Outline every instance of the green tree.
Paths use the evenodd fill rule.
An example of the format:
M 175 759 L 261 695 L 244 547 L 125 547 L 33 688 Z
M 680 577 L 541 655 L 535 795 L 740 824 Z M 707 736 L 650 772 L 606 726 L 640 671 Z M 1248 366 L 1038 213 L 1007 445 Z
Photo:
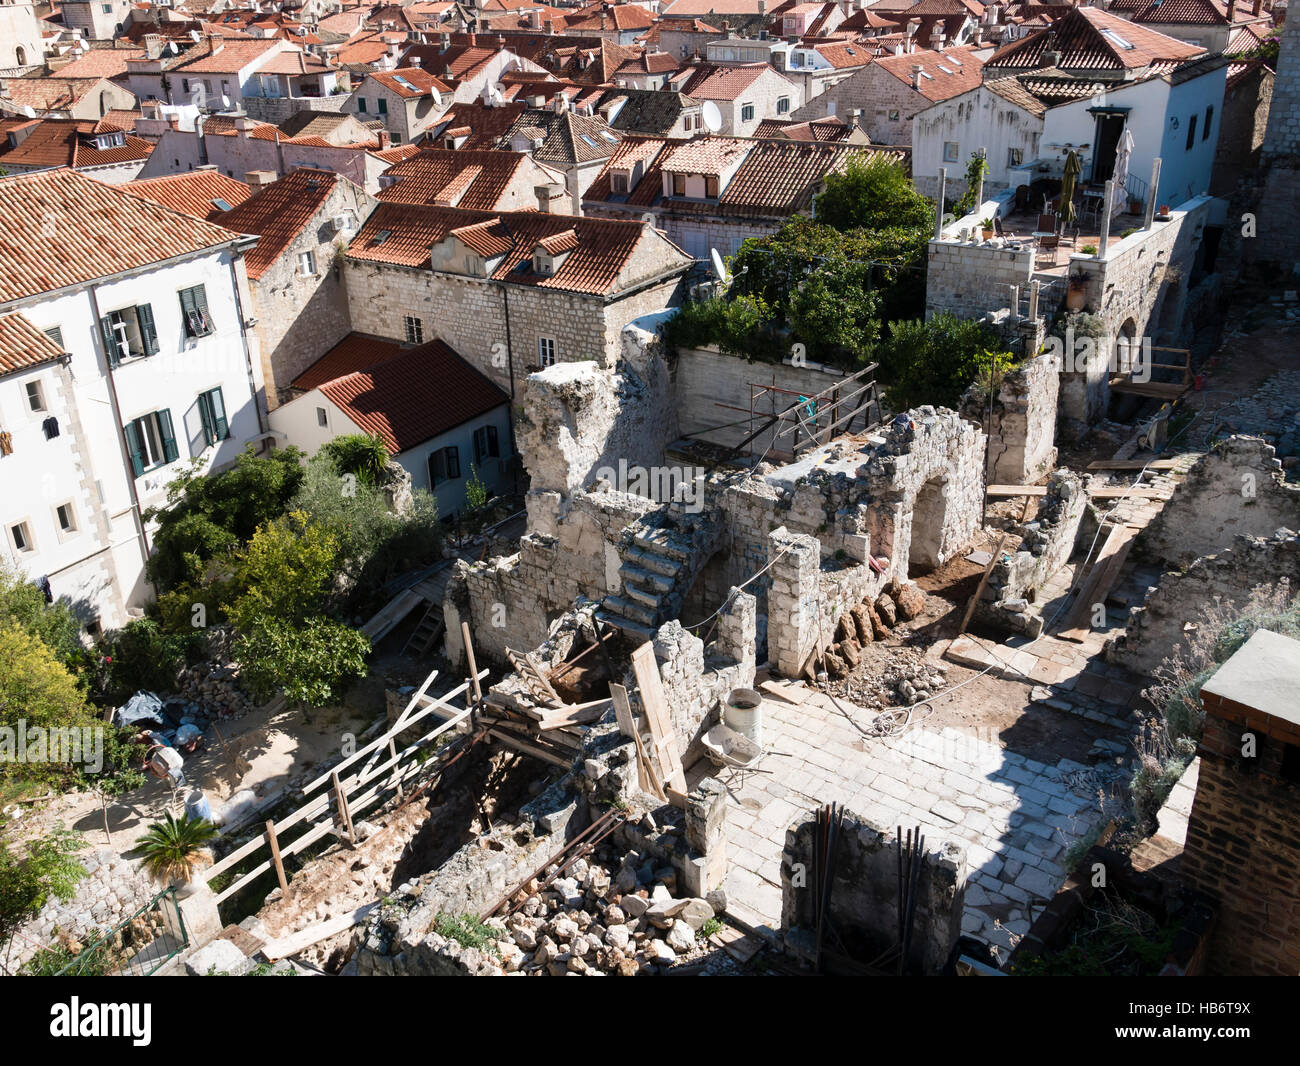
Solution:
M 110 801 L 145 784 L 145 776 L 141 768 L 144 749 L 136 739 L 135 730 L 106 724 L 103 728 L 103 763 L 97 772 L 82 773 L 80 787 L 95 793 L 100 802 L 106 840 L 111 843 L 111 835 L 108 819 L 108 805 Z
M 238 558 L 235 569 L 236 585 L 242 591 L 229 612 L 239 630 L 249 630 L 259 620 L 268 617 L 291 624 L 320 613 L 325 603 L 328 584 L 332 579 L 339 554 L 339 540 L 331 531 L 313 521 L 303 512 L 295 511 L 280 520 L 268 522 L 259 528 Z
M 999 338 L 995 332 L 978 322 L 960 319 L 947 312 L 926 320 L 898 321 L 891 325 L 888 339 L 881 343 L 876 352 L 891 404 L 899 410 L 919 404 L 956 406 L 967 388 L 981 378 L 987 379 L 991 365 L 995 378 L 1015 365 L 1015 358 L 1010 353 L 998 352 Z
M 879 151 L 854 155 L 841 172 L 827 175 L 824 192 L 816 197 L 814 215 L 819 221 L 841 231 L 860 229 L 883 231 L 899 228 L 919 228 L 927 232 L 933 224 L 933 204 L 916 191 L 902 163 Z
M 326 456 L 332 464 L 336 472 L 342 475 L 353 474 L 362 485 L 373 486 L 382 480 L 389 458 L 389 452 L 380 437 L 362 434 L 350 434 L 335 438 L 325 444 L 318 453 Z
M 274 451 L 268 456 L 256 456 L 250 447 L 231 468 L 212 475 L 205 474 L 202 462 L 197 460 L 168 486 L 166 506 L 147 510 L 145 519 L 157 522 L 153 554 L 148 565 L 149 576 L 165 591 L 183 583 L 202 580 L 206 563 L 251 538 L 259 526 L 282 515 L 303 479 L 301 450 L 291 447 Z
M 107 666 L 106 698 L 117 703 L 138 691 L 170 692 L 174 690 L 180 673 L 185 667 L 197 644 L 198 631 L 191 626 L 168 632 L 155 618 L 132 619 L 122 629 L 106 633 L 97 646 Z
M 248 682 L 259 699 L 267 699 L 280 687 L 289 701 L 314 706 L 327 706 L 335 703 L 353 680 L 365 676 L 369 640 L 358 631 L 326 617 L 313 617 L 296 624 L 269 616 L 257 619 L 241 632 L 235 644 L 235 656 L 240 665 L 242 678 Z
M 87 710 L 85 692 L 80 681 L 70 673 L 44 643 L 14 625 L 0 630 L 0 725 L 17 730 L 19 720 L 23 720 L 29 738 L 35 728 L 79 727 L 92 724 L 93 720 Z M 19 779 L 39 779 L 68 773 L 72 768 L 65 764 L 0 760 L 0 773 Z
M 88 872 L 74 857 L 83 845 L 83 837 L 58 825 L 44 837 L 28 842 L 24 853 L 14 853 L 7 841 L 0 840 L 0 940 L 8 941 L 19 927 L 36 917 L 51 897 L 66 902 L 73 898 L 77 884 Z
M 81 624 L 67 604 L 60 602 L 47 604 L 41 591 L 17 572 L 0 565 L 0 627 L 15 625 L 43 642 L 65 666 L 77 668 L 85 661 L 85 651 L 80 639 Z

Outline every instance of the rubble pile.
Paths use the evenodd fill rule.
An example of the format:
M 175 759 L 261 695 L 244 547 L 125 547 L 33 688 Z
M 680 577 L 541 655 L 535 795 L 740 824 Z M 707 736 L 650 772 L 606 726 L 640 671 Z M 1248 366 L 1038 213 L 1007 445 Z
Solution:
M 579 859 L 544 889 L 536 878 L 520 891 L 527 894 L 518 910 L 507 918 L 492 917 L 485 923 L 500 934 L 494 942 L 501 967 L 508 973 L 560 976 L 571 974 L 632 976 L 652 973 L 710 953 L 702 929 L 725 908 L 725 899 L 719 891 L 706 898 L 674 898 L 676 875 L 671 869 L 655 870 L 650 862 L 637 868 L 635 860 L 624 860 L 614 873 L 612 860 L 604 862 Z M 543 880 L 560 872 L 554 865 L 544 872 Z
M 848 676 L 861 662 L 863 646 L 887 639 L 896 627 L 919 616 L 925 607 L 925 595 L 915 584 L 902 582 L 895 578 L 875 600 L 865 600 L 844 613 L 837 624 L 834 634 L 834 643 L 825 655 L 825 667 L 830 679 L 840 680 Z
M 222 721 L 243 717 L 257 706 L 239 685 L 239 667 L 235 664 L 216 661 L 205 661 L 183 671 L 178 686 L 180 697 L 192 702 L 191 712 Z

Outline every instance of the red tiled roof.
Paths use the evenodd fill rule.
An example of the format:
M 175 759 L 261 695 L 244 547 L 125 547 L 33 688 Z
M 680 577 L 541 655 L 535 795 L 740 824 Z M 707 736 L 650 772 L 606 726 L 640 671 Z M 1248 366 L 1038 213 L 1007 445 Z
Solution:
M 760 122 L 753 135 L 757 139 L 771 138 L 826 143 L 832 143 L 847 139 L 852 134 L 852 128 L 838 117 L 832 116 L 800 123 L 791 122 L 786 120 L 766 119 Z
M 62 349 L 51 340 L 21 313 L 15 312 L 0 316 L 0 375 L 36 366 L 59 358 L 63 353 Z
M 1228 21 L 1228 5 L 1220 0 L 1159 0 L 1148 6 L 1134 10 L 1130 19 L 1135 23 L 1195 25 L 1226 25 Z
M 442 341 L 435 341 L 397 354 L 365 370 L 334 379 L 319 386 L 320 391 L 366 432 L 379 437 L 392 454 L 399 454 L 509 402 L 509 396 Z
M 90 92 L 102 83 L 100 77 L 78 78 L 29 77 L 8 79 L 8 87 L 2 96 L 20 107 L 29 107 L 38 112 L 66 110 L 73 107 Z
M 255 247 L 245 254 L 249 279 L 258 280 L 275 263 L 308 223 L 318 214 L 338 183 L 347 180 L 335 172 L 308 168 L 299 168 L 262 189 L 219 219 L 221 225 L 237 232 L 255 234 L 261 238 Z
M 193 171 L 130 182 L 119 186 L 124 192 L 143 197 L 170 209 L 209 221 L 218 221 L 225 210 L 215 205 L 219 199 L 232 207 L 238 207 L 254 193 L 252 187 L 241 181 L 228 177 L 215 169 Z
M 871 62 L 874 51 L 857 42 L 847 42 L 845 43 L 825 43 L 814 45 L 814 50 L 826 59 L 835 70 L 862 66 Z
M 286 75 L 317 75 L 325 73 L 333 69 L 313 56 L 301 51 L 287 51 L 276 56 L 258 68 L 258 73 Z
M 774 70 L 768 64 L 759 63 L 732 67 L 717 67 L 701 65 L 677 91 L 701 99 L 724 100 L 735 100 L 748 90 L 767 71 Z
M 311 390 L 326 382 L 363 370 L 383 362 L 399 353 L 403 346 L 398 342 L 361 333 L 353 332 L 344 337 L 338 344 L 294 379 L 291 383 L 293 389 Z
M 198 45 L 183 57 L 174 69 L 182 74 L 221 73 L 235 73 L 264 56 L 283 47 L 283 42 L 276 40 L 227 40 L 217 43 L 214 51 L 211 44 Z
M 982 63 L 969 46 L 940 50 L 920 49 L 915 52 L 877 59 L 874 64 L 896 78 L 911 85 L 914 67 L 921 67 L 919 92 L 927 99 L 934 102 L 946 100 L 977 87 L 981 83 Z
M 545 214 L 534 211 L 491 214 L 460 209 L 380 203 L 348 247 L 348 257 L 355 260 L 428 268 L 430 249 L 456 231 L 458 239 L 470 238 L 496 250 L 498 237 L 508 233 L 514 244 L 491 277 L 515 284 L 597 295 L 610 294 L 645 232 L 640 222 Z M 578 245 L 552 277 L 515 269 L 526 262 L 540 239 L 572 227 L 578 235 Z M 379 239 L 386 230 L 390 236 Z
M 522 100 L 491 108 L 479 101 L 457 104 L 443 117 L 446 123 L 445 132 L 449 134 L 454 130 L 463 129 L 468 130 L 468 141 L 457 150 L 487 150 L 495 148 L 525 110 L 527 105 Z
M 1177 40 L 1099 9 L 1090 7 L 1073 9 L 1046 29 L 1006 45 L 992 55 L 984 66 L 990 74 L 998 70 L 1026 70 L 1048 65 L 1044 58 L 1044 52 L 1054 51 L 1058 55 L 1053 65 L 1065 71 L 1132 70 L 1146 67 L 1156 61 L 1189 58 L 1204 52 L 1203 48 Z
M 396 183 L 380 190 L 378 197 L 381 201 L 429 205 L 455 199 L 443 205 L 488 211 L 496 208 L 522 163 L 529 157 L 524 153 L 501 151 L 477 151 L 437 149 L 427 149 L 386 171 L 384 176 L 398 179 Z
M 433 91 L 445 96 L 449 99 L 454 90 L 444 82 L 430 74 L 421 67 L 413 66 L 372 73 L 369 78 L 404 98 L 413 99 L 430 95 Z
M 485 258 L 493 258 L 506 255 L 514 246 L 513 235 L 499 219 L 493 218 L 452 229 L 449 234 Z
M 571 228 L 560 233 L 546 236 L 539 240 L 537 246 L 543 249 L 547 254 L 552 256 L 559 255 L 572 250 L 578 246 L 578 238 L 575 230 Z
M 1268 70 L 1262 59 L 1257 58 L 1238 62 L 1230 63 L 1227 69 L 1227 80 L 1225 86 L 1225 92 L 1231 91 L 1239 85 L 1251 74 L 1261 69 Z
M 660 159 L 660 170 L 671 173 L 720 175 L 738 159 L 750 152 L 752 145 L 746 140 L 718 137 L 704 137 L 675 144 Z
M 127 73 L 127 60 L 144 58 L 144 49 L 134 48 L 114 48 L 94 48 L 48 76 L 55 79 L 100 78 L 113 78 Z
M 111 125 L 101 130 L 98 121 L 48 118 L 42 120 L 16 147 L 0 150 L 0 166 L 27 167 L 65 167 L 84 168 L 125 163 L 147 159 L 155 147 L 152 142 L 124 133 L 122 146 L 99 149 L 87 139 L 94 133 L 123 133 Z
M 222 247 L 238 239 L 237 233 L 173 211 L 65 168 L 0 179 L 0 215 L 6 222 L 0 229 L 0 302 L 43 293 L 181 256 Z
M 625 32 L 647 29 L 654 24 L 654 18 L 641 6 L 632 3 L 609 7 L 602 3 L 597 3 L 566 16 L 567 28 L 577 31 L 614 30 Z

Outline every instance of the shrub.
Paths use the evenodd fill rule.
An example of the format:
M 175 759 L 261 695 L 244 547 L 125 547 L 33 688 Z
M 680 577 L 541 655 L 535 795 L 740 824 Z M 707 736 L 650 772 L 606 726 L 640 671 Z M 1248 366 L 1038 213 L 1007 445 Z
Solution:
M 66 667 L 77 668 L 85 662 L 85 651 L 80 638 L 81 624 L 68 605 L 59 601 L 48 605 L 41 590 L 16 571 L 0 565 L 0 628 L 13 625 L 41 641 Z
M 198 632 L 191 626 L 188 634 L 183 630 L 167 631 L 154 617 L 130 620 L 122 629 L 108 633 L 98 643 L 99 652 L 108 660 L 106 695 L 116 702 L 138 691 L 169 692 L 173 690 L 179 675 L 189 661 L 198 643 Z
M 824 191 L 816 197 L 814 214 L 819 221 L 839 230 L 865 229 L 918 228 L 928 230 L 932 223 L 933 206 L 929 200 L 917 192 L 901 163 L 880 152 L 855 155 L 841 172 L 827 175 Z
M 361 632 L 325 617 L 309 617 L 295 624 L 269 615 L 255 620 L 240 632 L 235 644 L 235 657 L 241 668 L 243 680 L 247 681 L 259 699 L 268 699 L 280 687 L 289 701 L 314 706 L 328 706 L 335 703 L 353 680 L 365 675 L 369 641 Z
M 85 843 L 80 835 L 57 824 L 47 835 L 28 842 L 24 854 L 14 854 L 6 841 L 0 839 L 0 941 L 8 940 L 17 929 L 36 916 L 51 897 L 66 902 L 73 898 L 77 884 L 88 872 L 74 857 Z
M 12 625 L 0 630 L 0 725 L 16 729 L 20 719 L 25 721 L 29 737 L 34 728 L 80 727 L 93 724 L 94 720 L 87 709 L 85 692 L 80 681 L 60 662 L 42 641 L 17 627 Z M 0 761 L 0 774 L 20 780 L 39 780 L 62 776 L 72 772 L 73 767 L 62 763 L 14 761 Z
M 379 437 L 362 434 L 351 434 L 335 438 L 324 445 L 320 451 L 330 462 L 339 475 L 353 474 L 362 485 L 373 486 L 382 480 L 389 458 L 387 447 Z
M 285 622 L 296 622 L 321 612 L 339 553 L 338 537 L 319 524 L 312 522 L 304 512 L 295 511 L 281 520 L 269 522 L 259 528 L 237 560 L 235 578 L 240 594 L 230 609 L 230 614 L 240 631 L 247 631 L 260 620 L 269 617 Z
M 439 913 L 435 922 L 435 930 L 440 936 L 453 940 L 467 948 L 475 948 L 495 955 L 499 953 L 493 942 L 498 933 L 476 916 L 471 914 L 455 915 Z
M 144 867 L 162 882 L 188 881 L 201 864 L 203 847 L 219 832 L 211 822 L 184 814 L 178 817 L 169 811 L 142 836 L 136 840 L 136 847 L 141 852 Z
M 1015 356 L 995 350 L 999 340 L 996 333 L 978 322 L 959 319 L 948 312 L 929 319 L 894 322 L 890 328 L 890 336 L 875 350 L 882 376 L 888 384 L 887 394 L 894 408 L 903 409 L 920 404 L 956 406 L 965 390 L 975 381 L 988 378 L 991 367 L 994 379 L 1016 365 Z

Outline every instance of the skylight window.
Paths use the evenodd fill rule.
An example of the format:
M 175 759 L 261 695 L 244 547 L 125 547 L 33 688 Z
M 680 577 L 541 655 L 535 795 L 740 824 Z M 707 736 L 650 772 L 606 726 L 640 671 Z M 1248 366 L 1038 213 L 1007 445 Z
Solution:
M 581 134 L 580 136 L 583 141 L 589 146 L 594 148 L 598 146 L 593 138 L 585 134 Z
M 1100 31 L 1103 35 L 1112 40 L 1120 47 L 1126 50 L 1133 50 L 1135 46 L 1110 28 L 1105 28 Z
M 938 69 L 946 74 L 953 74 L 954 72 L 950 69 L 940 64 L 938 67 Z
M 392 231 L 385 229 L 378 232 L 374 240 L 374 245 L 380 245 L 386 242 L 392 235 Z
M 210 201 L 213 206 L 220 211 L 227 212 L 233 210 L 232 206 L 225 200 L 221 198 L 217 198 Z
M 610 143 L 617 143 L 618 138 L 608 132 L 602 132 L 601 137 Z

